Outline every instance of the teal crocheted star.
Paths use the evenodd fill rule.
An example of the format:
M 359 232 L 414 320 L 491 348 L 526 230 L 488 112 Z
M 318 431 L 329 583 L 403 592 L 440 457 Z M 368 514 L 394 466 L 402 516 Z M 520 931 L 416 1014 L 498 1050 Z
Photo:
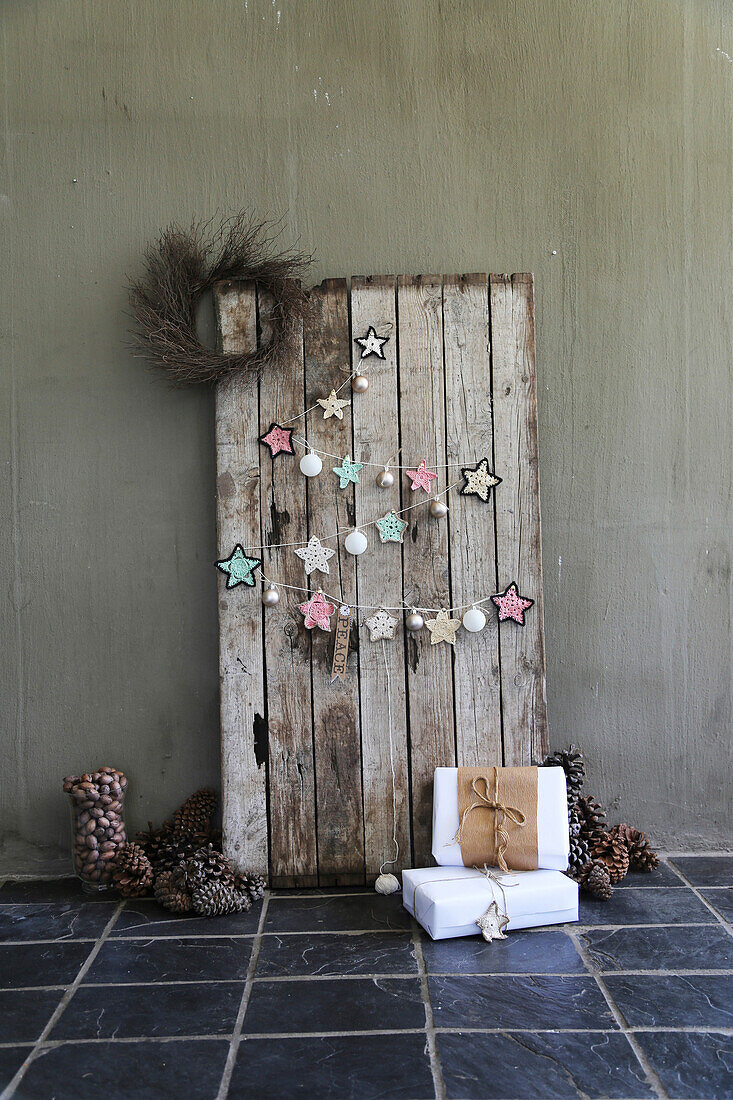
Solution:
M 408 522 L 401 520 L 393 511 L 376 521 L 376 525 L 382 542 L 393 541 L 403 543 L 404 533 L 408 526 Z
M 250 558 L 245 555 L 241 545 L 237 544 L 230 557 L 216 562 L 216 567 L 227 575 L 227 589 L 243 583 L 251 588 L 257 583 L 253 574 L 255 569 L 261 566 L 261 560 Z
M 343 489 L 347 487 L 349 483 L 359 484 L 359 478 L 358 473 L 363 468 L 363 464 L 352 461 L 348 454 L 342 461 L 342 466 L 333 468 L 333 472 L 339 476 L 340 482 L 340 488 Z

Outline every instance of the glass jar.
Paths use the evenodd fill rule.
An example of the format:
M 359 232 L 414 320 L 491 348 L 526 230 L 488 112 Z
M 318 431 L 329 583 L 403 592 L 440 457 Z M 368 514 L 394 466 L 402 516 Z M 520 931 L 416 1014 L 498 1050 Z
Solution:
M 72 803 L 73 862 L 75 873 L 80 879 L 86 892 L 95 892 L 108 889 L 112 886 L 113 865 L 118 851 L 127 841 L 122 809 L 127 780 L 123 773 L 106 765 L 91 773 L 65 777 L 63 786 Z

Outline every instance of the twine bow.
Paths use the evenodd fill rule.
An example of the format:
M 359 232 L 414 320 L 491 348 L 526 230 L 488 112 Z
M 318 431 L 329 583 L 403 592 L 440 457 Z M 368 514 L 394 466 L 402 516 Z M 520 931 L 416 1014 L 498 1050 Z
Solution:
M 467 818 L 475 809 L 488 809 L 494 812 L 494 844 L 499 868 L 505 873 L 509 871 L 504 854 L 509 843 L 509 835 L 504 825 L 507 819 L 520 828 L 526 824 L 526 816 L 519 808 L 506 805 L 499 800 L 499 769 L 495 765 L 492 769 L 492 793 L 489 788 L 489 781 L 485 775 L 475 776 L 470 786 L 476 798 L 464 811 L 453 842 L 460 845 Z M 477 785 L 483 780 L 484 787 L 483 794 Z

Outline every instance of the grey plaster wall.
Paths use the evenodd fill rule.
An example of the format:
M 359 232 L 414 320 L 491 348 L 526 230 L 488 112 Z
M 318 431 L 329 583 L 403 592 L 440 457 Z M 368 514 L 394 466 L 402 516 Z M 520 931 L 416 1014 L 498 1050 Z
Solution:
M 1 557 L 3 758 L 1 804 L 3 870 L 64 848 L 69 830 L 59 779 L 69 772 L 111 762 L 129 773 L 128 819 L 133 828 L 166 814 L 197 785 L 217 782 L 218 759 L 212 394 L 202 390 L 172 391 L 129 353 L 124 285 L 146 243 L 167 221 L 246 208 L 286 218 L 285 239 L 317 252 L 313 278 L 367 272 L 534 271 L 537 285 L 541 464 L 549 707 L 552 742 L 585 745 L 592 789 L 667 847 L 730 845 L 731 638 L 730 553 L 733 10 L 724 0 L 370 0 L 137 0 L 39 0 L 0 7 L 4 68 L 2 196 Z

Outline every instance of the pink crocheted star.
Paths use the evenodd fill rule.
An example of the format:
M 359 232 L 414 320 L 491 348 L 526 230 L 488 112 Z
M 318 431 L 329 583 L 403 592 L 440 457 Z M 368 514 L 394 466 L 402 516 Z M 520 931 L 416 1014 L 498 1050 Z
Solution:
M 282 452 L 292 454 L 294 454 L 291 437 L 292 435 L 292 429 L 285 429 L 274 423 L 273 423 L 265 434 L 259 437 L 260 442 L 264 445 L 268 447 L 273 458 Z
M 516 583 L 511 583 L 504 593 L 493 595 L 491 599 L 497 607 L 500 621 L 511 619 L 523 626 L 524 622 L 524 612 L 533 605 L 534 601 L 523 597 L 519 595 Z
M 325 631 L 330 631 L 330 617 L 335 610 L 335 606 L 326 600 L 321 592 L 317 592 L 307 601 L 298 606 L 305 618 L 304 624 L 307 629 L 311 629 L 316 626 Z
M 412 482 L 411 487 L 412 491 L 422 488 L 429 494 L 431 491 L 431 481 L 437 478 L 437 474 L 431 471 L 426 468 L 426 460 L 422 460 L 419 464 L 416 470 L 407 470 L 406 473 Z

